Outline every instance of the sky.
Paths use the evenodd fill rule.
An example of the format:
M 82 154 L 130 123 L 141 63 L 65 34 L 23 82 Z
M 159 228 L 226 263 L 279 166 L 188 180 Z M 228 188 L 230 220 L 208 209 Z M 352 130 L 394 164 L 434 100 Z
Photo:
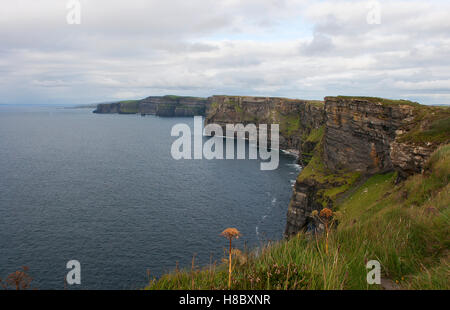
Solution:
M 0 103 L 17 104 L 82 104 L 129 99 L 138 99 L 153 95 L 176 95 L 209 96 L 214 94 L 272 96 L 307 99 L 322 99 L 326 96 L 342 95 L 375 96 L 396 99 L 409 99 L 425 104 L 450 104 L 450 1 L 344 0 L 158 0 L 15 0 L 2 2 L 0 9 Z M 78 15 L 73 2 L 80 2 L 80 24 L 73 23 Z

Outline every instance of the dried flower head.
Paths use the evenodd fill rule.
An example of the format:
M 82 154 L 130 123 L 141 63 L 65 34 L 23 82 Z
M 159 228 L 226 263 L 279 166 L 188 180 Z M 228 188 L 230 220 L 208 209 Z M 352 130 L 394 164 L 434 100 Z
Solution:
M 235 228 L 227 228 L 220 234 L 223 236 L 228 239 L 238 239 L 241 235 L 241 233 Z
M 323 208 L 320 212 L 320 216 L 326 218 L 328 218 L 332 217 L 333 213 L 331 209 L 327 208 Z
M 311 213 L 312 218 L 313 217 L 316 217 L 318 215 L 318 211 L 317 210 L 313 210 Z
M 22 271 L 19 270 L 10 274 L 5 280 L 6 284 L 5 288 L 8 286 L 15 288 L 17 290 L 24 290 L 29 288 L 30 287 L 30 283 L 32 279 L 26 272 L 30 269 L 26 266 L 22 266 Z

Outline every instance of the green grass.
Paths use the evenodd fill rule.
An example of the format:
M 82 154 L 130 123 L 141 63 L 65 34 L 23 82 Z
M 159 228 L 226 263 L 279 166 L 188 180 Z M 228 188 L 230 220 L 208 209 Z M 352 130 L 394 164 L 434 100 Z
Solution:
M 359 172 L 336 171 L 332 172 L 325 167 L 320 157 L 315 154 L 304 169 L 297 179 L 297 183 L 303 183 L 314 184 L 318 190 L 316 194 L 315 200 L 320 203 L 325 207 L 333 204 L 340 195 L 350 189 L 351 187 L 361 176 Z
M 319 143 L 322 138 L 324 134 L 325 127 L 324 125 L 318 128 L 313 128 L 308 136 L 305 141 L 308 142 Z
M 317 191 L 315 197 L 315 201 L 321 204 L 325 207 L 329 207 L 333 205 L 337 198 L 342 194 L 351 188 L 351 187 L 361 176 L 360 172 L 340 170 L 332 171 L 325 166 L 322 159 L 323 147 L 322 141 L 324 134 L 324 126 L 312 130 L 306 140 L 306 141 L 315 143 L 316 145 L 312 153 L 312 158 L 307 161 L 308 163 L 296 179 L 297 183 L 305 183 L 316 186 Z
M 450 109 L 443 107 L 426 107 L 416 115 L 414 127 L 406 134 L 399 139 L 402 142 L 410 142 L 418 144 L 435 143 L 441 144 L 450 142 Z
M 355 96 L 337 96 L 337 98 L 344 99 L 349 99 L 362 100 L 367 101 L 373 103 L 379 103 L 385 105 L 403 105 L 420 106 L 420 104 L 419 103 L 407 100 L 400 99 L 398 100 L 394 99 L 390 99 L 375 97 Z
M 279 127 L 280 133 L 280 134 L 284 136 L 285 137 L 289 137 L 297 133 L 300 129 L 300 122 L 301 124 L 300 116 L 295 114 L 283 114 L 279 112 L 277 112 L 277 117 L 280 128 Z
M 120 106 L 120 108 L 119 112 L 122 113 L 127 114 L 131 114 L 138 113 L 139 111 L 139 106 L 140 100 L 127 100 L 125 101 L 121 101 L 119 102 Z
M 180 96 L 174 95 L 165 95 L 164 98 L 171 100 L 176 100 L 180 98 Z
M 306 100 L 307 103 L 314 106 L 319 107 L 323 107 L 324 105 L 324 101 L 318 100 Z
M 378 174 L 371 177 L 335 207 L 341 214 L 338 227 L 330 235 L 328 256 L 324 253 L 325 242 L 322 236 L 315 237 L 302 233 L 290 239 L 268 244 L 263 247 L 259 253 L 242 253 L 234 255 L 232 289 L 380 289 L 380 285 L 368 285 L 366 281 L 367 271 L 364 264 L 369 260 L 376 259 L 381 263 L 383 276 L 396 282 L 403 289 L 450 289 L 449 255 L 450 237 L 449 219 L 450 193 L 450 145 L 446 145 L 437 150 L 430 159 L 423 174 L 414 175 L 399 184 L 395 185 L 396 173 Z M 146 289 L 227 289 L 227 273 L 226 264 L 219 263 L 200 269 L 196 267 L 183 270 L 176 270 L 157 279 L 152 279 Z
M 353 184 L 357 180 L 360 175 L 360 172 L 346 171 L 332 171 L 326 168 L 321 157 L 316 151 L 311 160 L 307 166 L 302 171 L 297 178 L 297 182 L 301 183 L 307 181 L 308 179 L 313 181 L 318 184 L 329 184 L 334 187 L 338 187 L 344 184 Z M 320 144 L 315 148 L 321 148 L 321 144 Z
M 192 99 L 205 100 L 206 102 L 206 98 L 200 97 L 190 96 L 186 96 L 170 95 L 167 95 L 163 96 L 163 98 L 171 100 L 176 100 L 186 98 Z

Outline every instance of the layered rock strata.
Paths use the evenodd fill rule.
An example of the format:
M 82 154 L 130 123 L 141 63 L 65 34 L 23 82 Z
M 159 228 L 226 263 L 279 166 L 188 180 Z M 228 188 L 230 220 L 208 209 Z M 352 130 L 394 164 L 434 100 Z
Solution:
M 424 106 L 408 101 L 361 97 L 340 97 L 325 97 L 325 113 L 326 123 L 323 137 L 314 152 L 313 160 L 304 169 L 297 178 L 291 200 L 288 209 L 285 236 L 289 237 L 301 231 L 310 229 L 314 224 L 314 220 L 311 216 L 312 210 L 319 210 L 324 207 L 333 208 L 342 195 L 370 175 L 392 171 L 397 171 L 400 177 L 405 177 L 422 171 L 429 156 L 439 145 L 450 141 L 450 133 L 448 129 L 450 121 L 450 109 Z

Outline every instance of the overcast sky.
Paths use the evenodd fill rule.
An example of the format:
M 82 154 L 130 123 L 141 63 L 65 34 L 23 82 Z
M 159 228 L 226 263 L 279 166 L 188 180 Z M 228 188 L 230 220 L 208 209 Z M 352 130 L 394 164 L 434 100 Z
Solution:
M 125 99 L 137 99 L 152 95 L 166 94 L 208 96 L 216 94 L 277 96 L 310 99 L 320 99 L 328 95 L 359 95 L 411 99 L 425 104 L 450 103 L 450 0 L 422 1 L 379 1 L 381 12 L 380 24 L 376 24 L 376 6 L 373 1 L 237 0 L 116 0 L 81 0 L 81 24 L 67 24 L 67 0 L 16 0 L 2 2 L 0 9 L 0 103 L 76 104 Z

